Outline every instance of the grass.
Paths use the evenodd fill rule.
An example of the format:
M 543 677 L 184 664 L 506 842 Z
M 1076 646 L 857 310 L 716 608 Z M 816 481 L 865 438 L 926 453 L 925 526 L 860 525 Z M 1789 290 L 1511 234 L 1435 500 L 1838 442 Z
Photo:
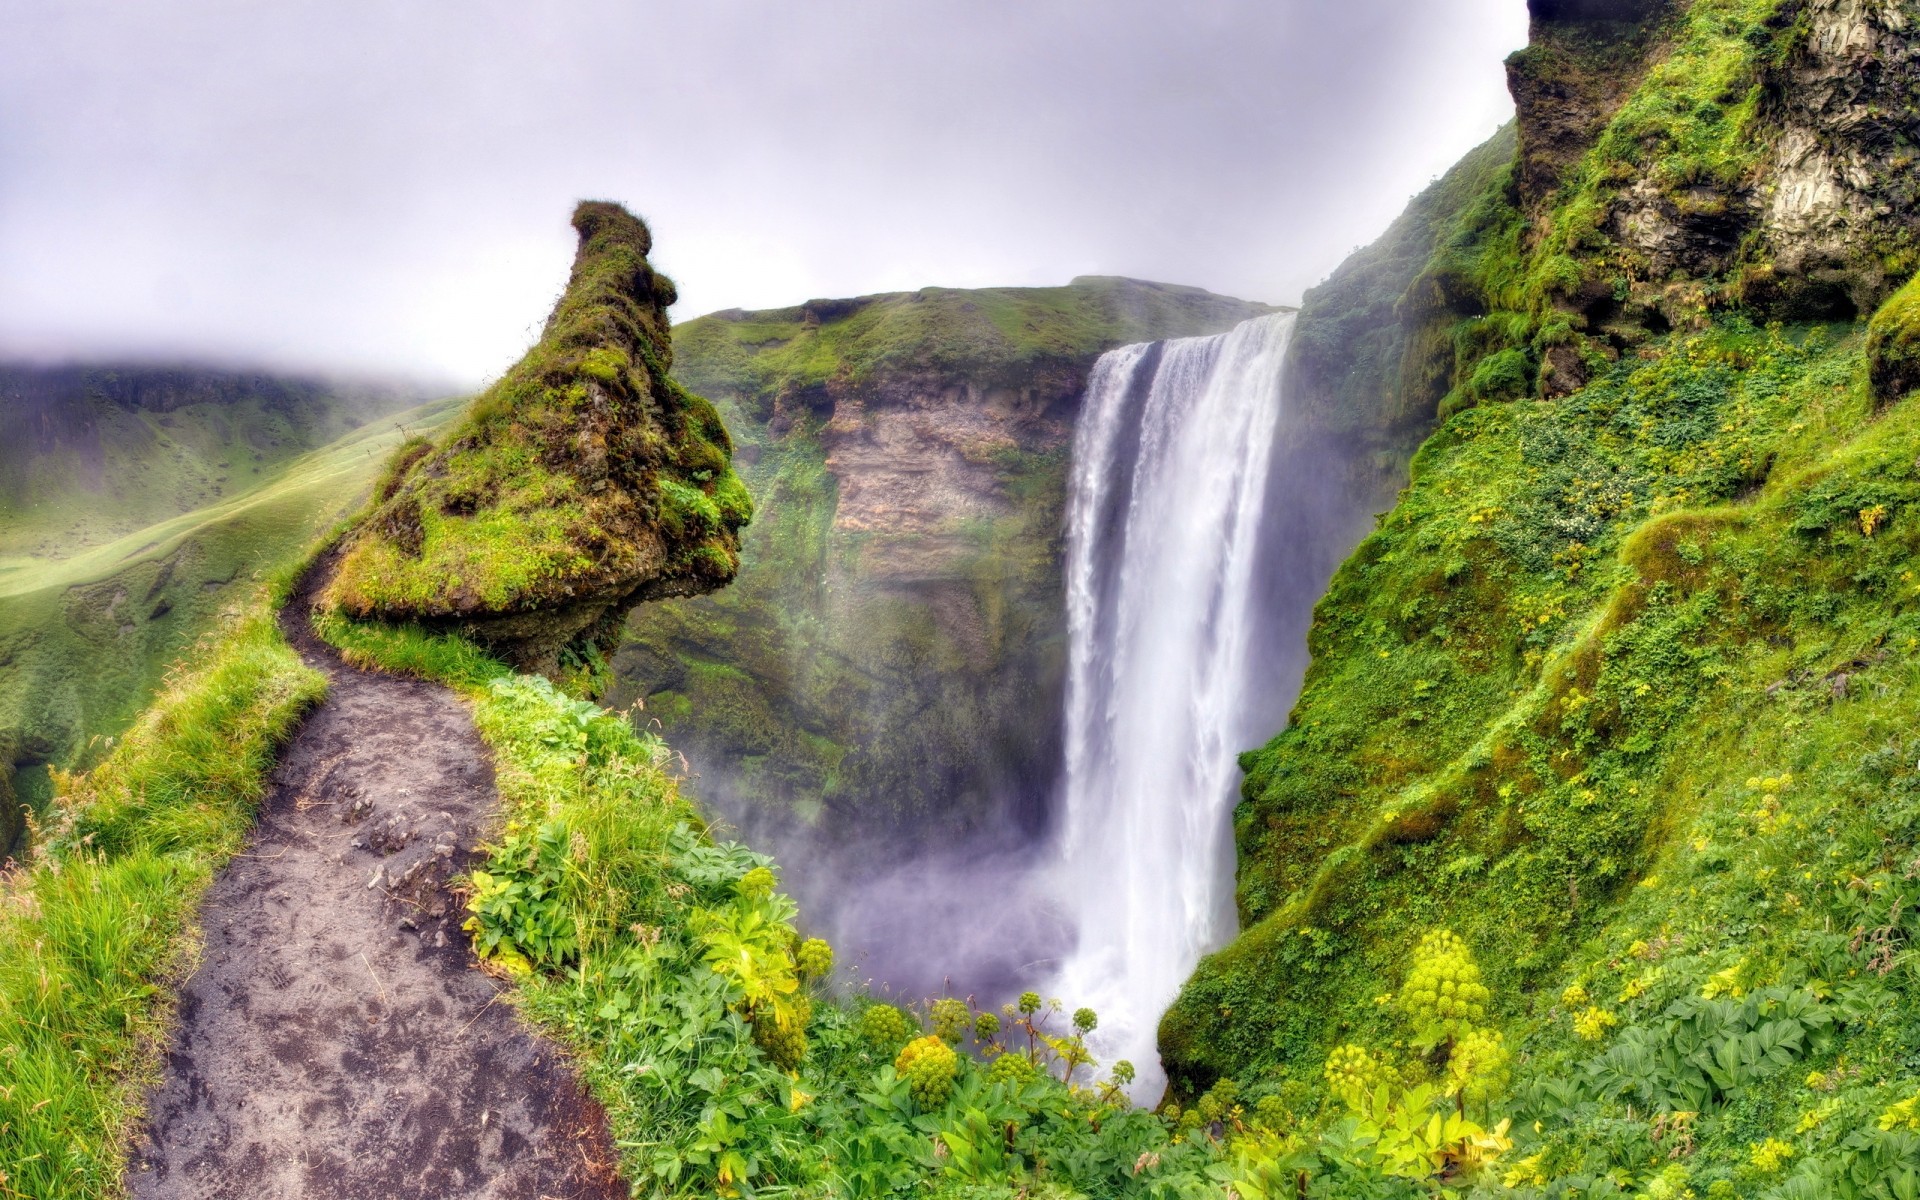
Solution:
M 175 668 L 150 707 L 93 772 L 64 779 L 47 842 L 27 865 L 0 878 L 0 1196 L 43 1199 L 117 1195 L 125 1146 L 144 1089 L 156 1070 L 174 982 L 191 969 L 196 943 L 193 922 L 199 896 L 219 868 L 240 848 L 280 746 L 302 713 L 321 699 L 325 682 L 283 643 L 272 616 L 291 576 L 285 573 L 247 603 L 244 614 L 207 633 L 191 668 Z
M 433 430 L 458 408 L 458 400 L 431 403 L 375 422 L 294 461 L 255 488 L 60 558 L 21 556 L 0 559 L 0 765 L 0 773 L 11 773 L 16 761 L 72 768 L 94 762 L 155 694 L 172 662 L 210 628 L 233 621 L 256 582 L 297 560 L 316 535 L 345 516 L 363 494 L 389 450 L 410 431 Z M 10 842 L 11 821 L 0 821 L 0 842 Z M 188 419 L 177 412 L 176 430 Z M 88 519 L 75 508 L 72 520 Z
M 1487 966 L 1508 1040 L 1533 1083 L 1505 1101 L 1523 1130 L 1514 1155 L 1535 1159 L 1541 1195 L 1610 1173 L 1643 1186 L 1675 1162 L 1633 1159 L 1660 1139 L 1661 1104 L 1696 1111 L 1679 1176 L 1705 1194 L 1788 1195 L 1855 1168 L 1888 1180 L 1915 1161 L 1879 1115 L 1920 1085 L 1909 1054 L 1920 1039 L 1905 965 L 1904 871 L 1915 854 L 1903 714 L 1920 698 L 1920 598 L 1912 574 L 1920 408 L 1875 408 L 1857 331 L 1760 329 L 1730 317 L 1703 332 L 1662 338 L 1573 396 L 1548 404 L 1485 407 L 1453 416 L 1419 452 L 1408 493 L 1341 571 L 1316 613 L 1313 666 L 1289 730 L 1253 755 L 1238 820 L 1242 937 L 1203 965 L 1162 1028 L 1162 1045 L 1191 1089 L 1230 1073 L 1248 1094 L 1291 1095 L 1310 1111 L 1325 1057 L 1340 1042 L 1391 1037 L 1373 997 L 1392 993 L 1408 945 L 1435 924 L 1457 929 Z M 1670 1036 L 1682 1000 L 1756 995 L 1804 992 L 1832 1026 L 1781 1054 L 1782 1069 L 1737 1079 L 1704 1108 L 1601 1087 L 1609 1070 Z M 1586 1040 L 1571 1019 L 1592 1006 L 1617 1023 Z M 1790 1165 L 1756 1166 L 1751 1147 L 1773 1140 L 1789 1148 Z M 1576 984 L 1598 1000 L 1571 1006 L 1561 996 Z
M 1104 350 L 1128 342 L 1215 333 L 1272 308 L 1190 288 L 1111 277 L 1082 277 L 1061 288 L 933 289 L 820 302 L 788 309 L 711 314 L 683 324 L 674 331 L 680 376 L 696 389 L 741 400 L 754 418 L 765 421 L 776 396 L 795 396 L 829 387 L 858 387 L 880 378 L 916 373 L 965 378 L 980 387 L 1014 386 L 1028 379 L 1038 367 L 1088 362 Z
M 0 421 L 0 559 L 70 559 L 76 549 L 99 546 L 269 484 L 301 457 L 351 434 L 355 429 L 420 402 L 400 389 L 196 368 L 130 367 L 36 367 L 0 364 L 0 390 L 8 399 Z

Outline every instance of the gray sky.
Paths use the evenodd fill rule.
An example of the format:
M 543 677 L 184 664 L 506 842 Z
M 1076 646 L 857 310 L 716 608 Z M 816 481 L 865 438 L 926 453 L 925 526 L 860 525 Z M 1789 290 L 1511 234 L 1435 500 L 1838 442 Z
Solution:
M 1525 41 L 1524 0 L 686 0 L 654 2 L 444 0 L 0 0 L 0 353 L 217 355 L 286 365 L 398 370 L 476 383 L 518 357 L 562 285 L 573 242 L 566 214 L 579 197 L 623 200 L 654 225 L 656 262 L 680 284 L 679 321 L 707 311 L 918 287 L 1050 284 L 1091 272 L 1195 284 L 1247 298 L 1288 302 L 1386 225 L 1411 195 L 1509 116 L 1500 59 Z

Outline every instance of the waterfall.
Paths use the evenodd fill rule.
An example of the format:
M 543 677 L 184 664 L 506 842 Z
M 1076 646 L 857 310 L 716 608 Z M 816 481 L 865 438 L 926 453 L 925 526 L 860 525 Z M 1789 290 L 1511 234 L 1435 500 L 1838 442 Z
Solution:
M 1165 1084 L 1155 1045 L 1156 1024 L 1199 958 L 1233 933 L 1231 809 L 1239 778 L 1237 754 L 1273 731 L 1248 727 L 1248 688 L 1262 667 L 1254 568 L 1280 410 L 1282 363 L 1295 316 L 1281 313 L 1251 320 L 1222 335 L 1122 347 L 1101 357 L 1091 375 L 1074 442 L 1068 513 L 1067 585 L 1069 660 L 1059 902 L 1077 929 L 1077 944 L 1061 965 L 1051 991 L 1071 1008 L 1092 1006 L 1101 1018 L 1092 1046 L 1104 1063 L 1127 1058 L 1136 1066 L 1135 1098 L 1151 1102 Z

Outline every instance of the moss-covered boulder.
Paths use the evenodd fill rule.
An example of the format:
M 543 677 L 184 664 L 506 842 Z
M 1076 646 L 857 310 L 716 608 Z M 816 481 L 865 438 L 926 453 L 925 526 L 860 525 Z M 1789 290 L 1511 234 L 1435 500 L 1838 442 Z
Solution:
M 1871 386 L 1876 405 L 1884 405 L 1900 398 L 1920 386 L 1920 275 L 1898 290 L 1875 314 L 1868 327 L 1866 348 Z
M 671 282 L 647 263 L 652 240 L 645 224 L 614 203 L 582 202 L 572 217 L 580 242 L 569 283 L 536 345 L 474 404 L 460 426 L 381 488 L 380 502 L 349 538 L 326 602 L 355 617 L 458 627 L 524 669 L 554 672 L 564 656 L 586 658 L 612 644 L 626 611 L 644 601 L 709 592 L 730 582 L 738 567 L 738 531 L 751 518 L 752 502 L 732 467 L 730 438 L 714 407 L 670 379 L 671 347 L 666 309 L 676 296 Z

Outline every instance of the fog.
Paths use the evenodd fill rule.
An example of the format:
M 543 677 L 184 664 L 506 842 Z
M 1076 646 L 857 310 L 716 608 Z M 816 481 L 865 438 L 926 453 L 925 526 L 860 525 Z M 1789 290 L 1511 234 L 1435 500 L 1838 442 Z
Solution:
M 1191 283 L 1254 299 L 1288 302 L 1388 222 L 1414 192 L 1508 116 L 1500 58 L 1525 40 L 1523 0 L 1215 0 L 1175 6 L 1138 0 L 713 3 L 410 4 L 193 0 L 162 4 L 10 0 L 0 52 L 0 354 L 233 357 L 293 367 L 406 372 L 480 382 L 518 356 L 561 287 L 571 247 L 566 210 L 580 196 L 623 200 L 654 223 L 657 261 L 681 286 L 675 316 L 927 285 L 1053 284 L 1087 272 Z

